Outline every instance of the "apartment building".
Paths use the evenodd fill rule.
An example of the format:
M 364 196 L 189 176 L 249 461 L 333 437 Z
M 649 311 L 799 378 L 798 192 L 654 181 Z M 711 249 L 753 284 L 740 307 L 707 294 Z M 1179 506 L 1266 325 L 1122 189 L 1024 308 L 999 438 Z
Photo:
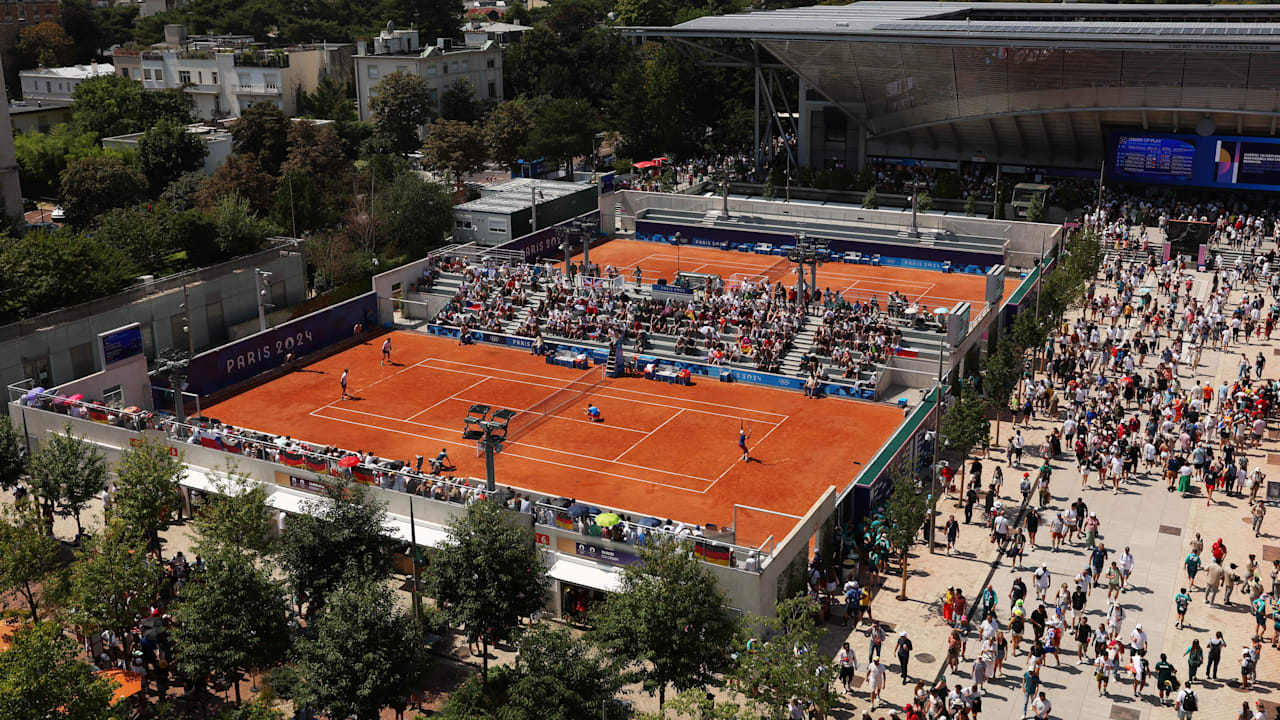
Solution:
M 62 67 L 21 70 L 18 75 L 23 99 L 27 101 L 71 101 L 74 89 L 84 80 L 99 75 L 112 74 L 116 71 L 112 65 L 94 62 L 87 65 L 77 65 Z
M 116 48 L 113 52 L 114 65 L 120 74 L 141 81 L 147 89 L 183 88 L 192 97 L 197 117 L 205 122 L 237 117 L 252 104 L 261 101 L 271 102 L 289 115 L 297 115 L 299 94 L 314 91 L 322 77 L 327 76 L 343 84 L 352 82 L 352 45 L 348 43 L 327 43 L 271 48 L 255 42 L 251 36 L 228 35 L 188 37 L 182 25 L 166 25 L 166 42 L 146 50 Z
M 421 47 L 417 30 L 396 30 L 389 22 L 387 28 L 372 40 L 372 46 L 366 38 L 358 38 L 355 58 L 355 79 L 360 120 L 371 120 L 370 102 L 381 79 L 395 72 L 408 72 L 425 78 L 431 90 L 433 104 L 438 113 L 440 107 L 440 95 L 458 78 L 470 80 L 478 100 L 497 102 L 503 100 L 502 51 L 499 42 L 477 35 L 471 43 L 460 43 L 447 38 L 438 39 L 435 45 Z

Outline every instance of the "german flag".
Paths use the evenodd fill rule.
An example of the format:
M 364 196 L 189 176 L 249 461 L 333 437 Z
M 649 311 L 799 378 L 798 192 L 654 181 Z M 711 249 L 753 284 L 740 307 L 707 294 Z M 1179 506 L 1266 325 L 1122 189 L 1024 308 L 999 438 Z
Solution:
M 95 406 L 90 406 L 88 409 L 88 416 L 91 421 L 106 423 L 108 419 L 107 412 L 102 408 Z
M 375 480 L 375 476 L 374 471 L 362 465 L 358 465 L 352 468 L 353 479 L 357 482 L 368 485 L 372 485 Z
M 726 567 L 730 566 L 730 549 L 725 546 L 718 545 L 702 542 L 698 542 L 695 547 L 695 554 L 708 562 Z
M 556 524 L 560 529 L 569 530 L 574 530 L 574 524 L 569 516 L 563 513 L 556 513 Z
M 328 463 L 326 459 L 320 456 L 311 454 L 305 454 L 305 461 L 307 469 L 318 473 L 327 474 L 329 470 Z
M 306 464 L 302 453 L 293 450 L 285 449 L 280 450 L 280 462 L 286 466 L 300 468 L 305 467 Z

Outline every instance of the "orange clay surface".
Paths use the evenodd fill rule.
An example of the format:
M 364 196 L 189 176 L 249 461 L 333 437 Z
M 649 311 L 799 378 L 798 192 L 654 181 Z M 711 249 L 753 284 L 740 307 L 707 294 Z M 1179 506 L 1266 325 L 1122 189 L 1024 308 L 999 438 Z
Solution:
M 700 379 L 690 387 L 637 378 L 607 379 L 592 391 L 513 439 L 495 461 L 498 484 L 566 497 L 621 512 L 705 524 L 731 525 L 735 503 L 801 517 L 831 484 L 841 489 L 849 484 L 902 421 L 902 411 L 889 405 L 830 398 L 809 401 L 802 393 Z M 391 333 L 394 365 L 380 366 L 381 336 L 204 409 L 205 415 L 232 425 L 409 461 L 418 454 L 433 458 L 444 446 L 462 476 L 484 477 L 484 460 L 461 435 L 463 420 L 471 403 L 524 410 L 585 374 L 582 370 L 549 365 L 524 351 L 488 345 L 459 346 L 454 340 L 403 332 Z M 740 510 L 739 543 L 759 545 L 771 534 L 778 542 L 796 525 L 794 518 Z M 751 462 L 743 462 L 737 445 L 740 426 L 750 431 Z M 588 400 L 602 410 L 603 423 L 592 423 L 583 414 Z M 340 401 L 339 374 L 348 367 L 350 399 Z M 602 378 L 598 366 L 589 378 Z
M 640 265 L 644 281 L 651 283 L 661 279 L 673 280 L 676 270 L 716 274 L 728 281 L 734 276 L 767 276 L 771 282 L 782 280 L 790 286 L 794 265 L 782 257 L 681 245 L 678 255 L 676 245 L 632 240 L 613 240 L 591 249 L 590 260 L 601 267 L 612 265 L 620 268 L 626 280 L 632 281 L 634 266 Z M 827 262 L 818 269 L 818 285 L 822 288 L 836 290 L 851 301 L 878 296 L 883 307 L 884 298 L 892 291 L 904 293 L 911 299 L 932 307 L 943 305 L 950 307 L 959 301 L 971 302 L 975 316 L 985 304 L 986 276 L 897 267 L 890 267 Z M 1008 300 L 1021 280 L 1016 276 L 1005 280 L 1002 300 Z M 583 259 L 580 253 L 575 260 Z

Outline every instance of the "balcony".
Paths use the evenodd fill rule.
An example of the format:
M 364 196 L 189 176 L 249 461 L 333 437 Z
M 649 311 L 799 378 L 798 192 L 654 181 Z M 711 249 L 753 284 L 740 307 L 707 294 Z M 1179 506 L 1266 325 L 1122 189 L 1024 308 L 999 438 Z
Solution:
M 197 94 L 218 94 L 220 91 L 220 86 L 216 84 L 203 83 L 205 84 L 189 83 L 183 86 L 184 91 Z
M 272 87 L 264 85 L 237 85 L 235 89 L 235 94 L 246 95 L 273 96 L 277 96 L 281 95 L 281 89 L 277 86 Z

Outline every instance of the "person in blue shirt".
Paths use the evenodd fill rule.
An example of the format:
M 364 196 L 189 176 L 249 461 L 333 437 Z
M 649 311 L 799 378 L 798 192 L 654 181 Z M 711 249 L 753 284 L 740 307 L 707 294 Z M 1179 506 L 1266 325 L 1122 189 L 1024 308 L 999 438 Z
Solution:
M 602 422 L 602 418 L 601 411 L 593 404 L 589 403 L 584 411 L 584 412 L 592 422 Z

